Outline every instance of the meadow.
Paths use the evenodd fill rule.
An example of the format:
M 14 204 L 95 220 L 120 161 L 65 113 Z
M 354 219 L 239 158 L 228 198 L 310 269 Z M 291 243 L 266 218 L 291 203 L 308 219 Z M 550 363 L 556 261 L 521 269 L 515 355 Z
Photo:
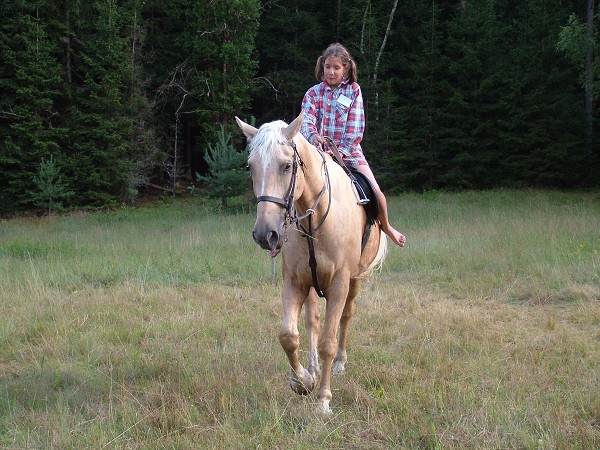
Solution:
M 382 269 L 363 285 L 350 330 L 347 373 L 333 378 L 332 416 L 315 414 L 316 396 L 298 397 L 289 389 L 287 360 L 277 340 L 281 314 L 279 268 L 273 283 L 270 257 L 251 240 L 254 214 L 221 212 L 199 199 L 93 213 L 74 213 L 58 217 L 18 218 L 0 221 L 0 448 L 114 448 L 447 449 L 600 449 L 600 194 L 545 191 L 494 191 L 486 192 L 403 194 L 390 199 L 391 219 L 409 239 L 405 249 L 391 248 Z M 306 359 L 306 343 L 301 329 L 302 357 Z

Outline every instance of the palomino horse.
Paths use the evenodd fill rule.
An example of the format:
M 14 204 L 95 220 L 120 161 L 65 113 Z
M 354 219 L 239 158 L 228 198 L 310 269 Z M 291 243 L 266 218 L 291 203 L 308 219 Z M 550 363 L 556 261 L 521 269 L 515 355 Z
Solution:
M 347 333 L 360 283 L 385 256 L 387 242 L 377 224 L 373 225 L 367 241 L 363 241 L 367 218 L 363 207 L 358 205 L 355 191 L 347 174 L 331 157 L 309 143 L 299 132 L 303 118 L 302 112 L 290 125 L 280 120 L 265 124 L 258 129 L 236 118 L 238 124 L 247 138 L 249 151 L 248 161 L 257 202 L 257 217 L 253 232 L 254 239 L 261 247 L 270 251 L 272 257 L 282 252 L 283 296 L 284 313 L 279 339 L 291 366 L 290 385 L 297 394 L 310 394 L 320 376 L 318 395 L 318 410 L 330 413 L 331 389 L 331 374 L 343 372 L 347 361 L 346 346 Z M 305 369 L 298 359 L 299 338 L 298 321 L 303 305 L 309 344 L 308 365 Z M 325 318 L 321 334 L 317 292 L 326 298 Z M 322 363 L 322 373 L 319 365 L 319 356 Z M 337 336 L 339 326 L 339 342 Z

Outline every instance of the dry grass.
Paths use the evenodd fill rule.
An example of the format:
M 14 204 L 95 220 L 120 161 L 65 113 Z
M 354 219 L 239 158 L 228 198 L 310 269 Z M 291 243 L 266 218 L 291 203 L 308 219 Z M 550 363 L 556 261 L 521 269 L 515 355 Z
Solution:
M 600 302 L 599 249 L 600 201 L 598 195 L 502 191 L 483 193 L 404 195 L 391 200 L 392 215 L 410 240 L 407 249 L 391 251 L 382 272 L 362 288 L 351 332 L 347 374 L 334 378 L 333 416 L 323 417 L 314 414 L 315 397 L 296 397 L 287 386 L 287 362 L 276 338 L 281 315 L 280 286 L 270 283 L 270 261 L 249 237 L 254 217 L 243 215 L 219 216 L 198 205 L 176 205 L 52 219 L 20 219 L 0 223 L 0 448 L 487 448 L 594 449 L 600 447 Z

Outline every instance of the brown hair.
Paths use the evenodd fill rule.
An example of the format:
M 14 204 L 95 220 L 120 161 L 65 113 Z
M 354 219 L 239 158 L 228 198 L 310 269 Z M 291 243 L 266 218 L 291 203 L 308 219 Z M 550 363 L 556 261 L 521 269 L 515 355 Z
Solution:
M 319 82 L 324 80 L 324 65 L 327 58 L 332 57 L 336 57 L 340 58 L 345 69 L 345 78 L 349 80 L 350 84 L 357 81 L 357 68 L 355 62 L 346 48 L 339 43 L 333 43 L 328 47 L 318 59 L 315 68 L 315 76 Z

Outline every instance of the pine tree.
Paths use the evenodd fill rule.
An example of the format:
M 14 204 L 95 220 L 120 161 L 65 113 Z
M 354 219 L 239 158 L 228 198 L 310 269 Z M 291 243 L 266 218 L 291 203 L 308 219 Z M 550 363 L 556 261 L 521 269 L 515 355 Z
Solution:
M 33 179 L 36 189 L 28 192 L 34 204 L 45 208 L 49 216 L 55 211 L 64 211 L 63 201 L 67 200 L 74 195 L 74 191 L 69 191 L 66 183 L 60 173 L 60 168 L 54 160 L 52 154 L 48 160 L 42 158 L 39 168 L 39 172 Z
M 320 54 L 329 44 L 342 38 L 333 26 L 326 27 L 322 25 L 337 23 L 336 11 L 331 8 L 322 8 L 322 2 L 315 0 L 295 0 L 291 1 L 267 3 L 262 15 L 256 45 L 259 61 L 259 71 L 254 83 L 253 109 L 252 113 L 257 119 L 258 124 L 278 119 L 290 121 L 298 115 L 303 97 L 308 88 L 317 83 L 314 74 L 315 63 Z
M 93 22 L 85 22 L 78 31 L 78 36 L 85 44 L 81 50 L 79 63 L 73 70 L 79 74 L 81 80 L 74 85 L 73 107 L 70 112 L 70 124 L 73 138 L 69 144 L 70 152 L 70 172 L 79 202 L 95 206 L 109 205 L 126 200 L 135 194 L 135 186 L 143 181 L 144 170 L 150 163 L 156 150 L 151 141 L 152 131 L 143 118 L 149 111 L 147 101 L 141 91 L 137 70 L 134 45 L 138 44 L 135 30 L 138 11 L 135 2 L 122 5 L 114 0 L 97 0 L 82 8 L 82 19 L 94 15 L 98 18 Z
M 208 137 L 218 136 L 219 128 L 218 123 L 233 128 L 233 117 L 248 107 L 250 99 L 248 82 L 255 73 L 257 64 L 253 54 L 254 48 L 254 37 L 258 28 L 259 10 L 259 2 L 252 0 L 236 0 L 228 2 L 199 2 L 192 8 L 190 22 L 184 31 L 186 38 L 186 48 L 191 63 L 195 69 L 191 74 L 190 89 L 191 95 L 201 100 L 202 107 L 194 113 L 196 118 Z
M 162 117 L 160 123 L 165 147 L 181 153 L 181 161 L 193 172 L 207 169 L 202 157 L 202 149 L 217 138 L 220 125 L 230 128 L 234 127 L 234 116 L 241 114 L 248 109 L 250 102 L 251 81 L 257 66 L 254 41 L 260 15 L 260 2 L 256 0 L 239 0 L 227 2 L 202 1 L 186 4 L 172 0 L 153 0 L 146 5 L 145 12 L 149 25 L 148 41 L 155 55 L 156 64 L 148 68 L 153 74 L 152 83 L 159 95 L 156 107 L 160 109 Z
M 499 157 L 494 162 L 498 168 L 501 185 L 561 187 L 578 184 L 578 155 L 582 140 L 582 133 L 577 105 L 573 100 L 577 94 L 576 73 L 557 52 L 556 47 L 560 25 L 568 16 L 570 10 L 560 0 L 531 2 L 497 6 L 498 21 L 503 29 L 504 42 L 508 45 L 500 60 L 502 64 L 494 71 L 503 81 L 502 102 L 509 105 L 498 124 L 498 135 Z
M 598 49 L 600 42 L 598 38 L 598 33 L 594 31 L 597 26 L 597 16 L 593 16 L 594 4 L 593 0 L 588 0 L 585 15 L 587 16 L 585 22 L 576 11 L 571 14 L 559 34 L 557 48 L 567 59 L 580 74 L 579 79 L 583 92 L 575 94 L 575 98 L 585 95 L 584 107 L 585 133 L 585 148 L 578 152 L 580 159 L 579 168 L 575 170 L 588 185 L 598 184 L 598 178 L 597 174 L 600 170 L 600 146 L 599 139 L 594 136 L 594 124 L 596 113 L 593 106 L 598 97 L 600 90 L 600 78 Z M 580 11 L 581 16 L 585 13 Z
M 39 14 L 39 9 L 42 5 L 35 2 L 23 2 L 17 1 L 3 6 L 5 17 L 0 26 L 0 58 L 3 62 L 1 69 L 0 88 L 2 95 L 0 108 L 0 212 L 27 208 L 32 202 L 27 192 L 33 188 L 32 180 L 37 171 L 40 158 L 62 153 L 57 143 L 65 131 L 55 126 L 57 112 L 54 105 L 59 93 L 59 67 L 51 56 L 55 49 L 46 32 L 46 24 Z
M 441 117 L 441 108 L 445 102 L 449 87 L 445 71 L 448 63 L 443 52 L 443 10 L 435 4 L 421 2 L 412 5 L 412 9 L 405 5 L 400 9 L 397 20 L 401 25 L 393 35 L 389 47 L 389 70 L 382 78 L 391 78 L 389 83 L 391 94 L 387 101 L 391 103 L 386 110 L 390 111 L 387 121 L 380 121 L 381 131 L 374 130 L 373 114 L 369 113 L 367 144 L 369 151 L 382 143 L 386 132 L 391 136 L 385 146 L 385 153 L 371 162 L 380 173 L 385 187 L 397 190 L 401 189 L 440 188 L 441 184 L 440 178 L 446 169 L 446 161 L 443 156 L 444 133 L 448 132 Z M 364 54 L 371 53 L 365 45 Z
M 212 198 L 221 199 L 222 205 L 226 209 L 228 205 L 228 199 L 248 193 L 250 184 L 247 172 L 244 168 L 247 163 L 247 156 L 245 152 L 237 152 L 231 143 L 231 134 L 225 132 L 222 126 L 218 134 L 218 142 L 215 144 L 209 144 L 208 149 L 205 155 L 205 159 L 209 167 L 209 173 L 206 177 L 197 173 L 196 176 L 198 181 L 205 183 L 205 187 L 200 191 Z

